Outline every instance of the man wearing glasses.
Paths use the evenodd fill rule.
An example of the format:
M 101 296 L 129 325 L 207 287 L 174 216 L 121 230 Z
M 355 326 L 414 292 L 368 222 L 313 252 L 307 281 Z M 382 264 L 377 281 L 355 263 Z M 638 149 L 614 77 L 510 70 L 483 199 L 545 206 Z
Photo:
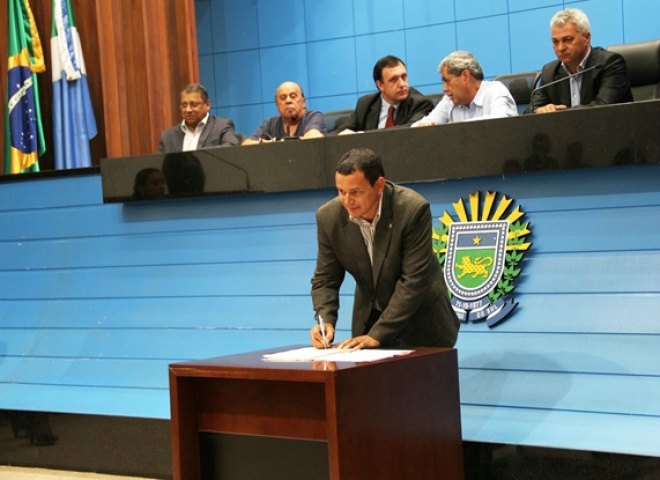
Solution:
M 235 127 L 233 121 L 228 118 L 208 115 L 211 104 L 206 90 L 200 83 L 194 83 L 185 87 L 181 92 L 181 98 L 180 107 L 183 119 L 181 123 L 163 131 L 158 148 L 158 153 L 165 153 L 196 150 L 204 148 L 238 146 L 240 142 L 235 133 Z

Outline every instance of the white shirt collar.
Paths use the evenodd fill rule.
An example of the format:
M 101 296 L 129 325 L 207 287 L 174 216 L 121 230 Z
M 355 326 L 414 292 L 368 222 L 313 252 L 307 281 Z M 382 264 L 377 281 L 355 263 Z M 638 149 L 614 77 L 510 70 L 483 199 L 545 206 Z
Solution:
M 201 120 L 195 129 L 195 131 L 201 131 L 201 129 L 198 130 L 198 127 L 202 126 L 202 130 L 206 124 L 209 118 L 210 114 L 208 112 L 205 117 Z M 189 133 L 187 132 L 193 133 L 188 127 L 184 119 L 181 123 L 181 128 L 184 133 Z

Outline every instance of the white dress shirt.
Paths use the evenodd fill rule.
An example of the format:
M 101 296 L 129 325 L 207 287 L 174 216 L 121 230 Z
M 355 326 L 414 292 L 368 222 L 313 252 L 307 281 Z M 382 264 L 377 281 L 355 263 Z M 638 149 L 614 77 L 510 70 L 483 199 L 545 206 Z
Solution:
M 498 81 L 482 81 L 480 87 L 471 103 L 467 105 L 455 105 L 449 96 L 445 95 L 432 111 L 423 118 L 412 125 L 414 127 L 421 123 L 430 122 L 437 124 L 477 120 L 482 119 L 518 116 L 517 106 L 508 88 L 502 83 Z
M 200 137 L 203 130 L 209 118 L 208 112 L 207 115 L 199 123 L 193 131 L 189 129 L 184 120 L 181 124 L 181 128 L 184 133 L 184 138 L 182 151 L 188 151 L 197 150 Z

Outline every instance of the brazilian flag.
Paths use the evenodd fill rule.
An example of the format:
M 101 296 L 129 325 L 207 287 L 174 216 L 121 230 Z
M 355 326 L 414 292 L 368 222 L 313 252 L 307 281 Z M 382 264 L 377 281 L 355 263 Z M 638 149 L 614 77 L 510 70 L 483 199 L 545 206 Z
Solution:
M 7 0 L 8 8 L 7 22 L 8 42 L 8 70 L 7 93 L 5 108 L 5 150 L 4 173 L 10 174 L 34 171 L 39 171 L 38 158 L 46 151 L 42 124 L 36 73 L 45 71 L 43 51 L 30 5 L 28 0 Z

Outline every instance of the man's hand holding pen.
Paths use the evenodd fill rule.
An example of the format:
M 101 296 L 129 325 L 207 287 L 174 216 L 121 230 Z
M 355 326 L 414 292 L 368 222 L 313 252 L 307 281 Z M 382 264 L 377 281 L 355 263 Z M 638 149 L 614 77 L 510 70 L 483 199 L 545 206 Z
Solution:
M 312 344 L 315 347 L 320 349 L 325 348 L 331 348 L 334 337 L 335 330 L 333 325 L 324 322 L 320 316 L 319 318 L 319 323 L 313 327 L 310 333 Z

